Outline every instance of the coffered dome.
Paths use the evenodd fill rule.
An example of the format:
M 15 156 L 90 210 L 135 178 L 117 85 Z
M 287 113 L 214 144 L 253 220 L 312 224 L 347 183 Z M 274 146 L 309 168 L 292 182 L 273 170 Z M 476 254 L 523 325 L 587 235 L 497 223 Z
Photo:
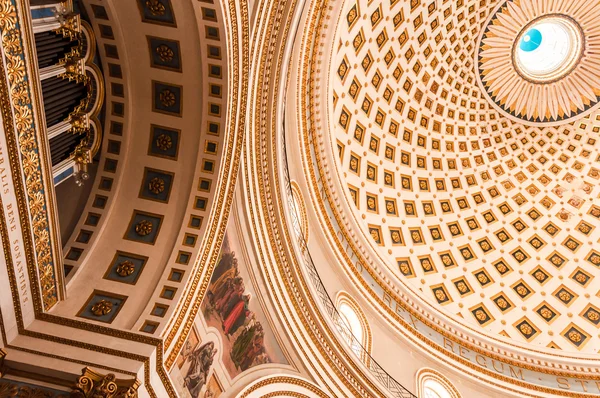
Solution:
M 336 151 L 338 175 L 358 231 L 364 235 L 399 281 L 459 322 L 478 327 L 484 334 L 566 351 L 597 352 L 600 321 L 600 296 L 595 281 L 600 275 L 599 226 L 600 214 L 600 163 L 599 148 L 600 115 L 596 110 L 599 77 L 594 30 L 600 3 L 587 1 L 559 2 L 530 0 L 491 2 L 470 1 L 444 2 L 348 1 L 338 23 L 328 82 L 331 148 Z

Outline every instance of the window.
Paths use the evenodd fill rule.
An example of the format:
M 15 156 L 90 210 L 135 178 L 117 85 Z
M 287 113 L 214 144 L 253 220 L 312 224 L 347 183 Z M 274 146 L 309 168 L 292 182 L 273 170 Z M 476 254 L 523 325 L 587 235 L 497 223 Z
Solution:
M 451 398 L 451 396 L 445 388 L 438 382 L 431 379 L 427 379 L 424 384 L 424 398 Z
M 295 233 L 299 236 L 303 236 L 304 241 L 308 241 L 308 223 L 306 209 L 305 205 L 300 189 L 298 185 L 295 181 L 292 181 L 291 184 L 292 189 L 293 209 L 291 209 L 292 213 L 293 225 Z
M 344 292 L 339 292 L 337 300 L 337 308 L 339 316 L 338 329 L 343 338 L 357 356 L 364 361 L 368 359 L 366 353 L 370 352 L 371 342 L 370 330 L 363 312 L 353 298 Z
M 363 340 L 364 332 L 358 316 L 354 311 L 347 303 L 343 302 L 338 309 L 341 318 L 346 327 L 340 328 L 343 336 L 356 354 L 361 356 L 361 344 Z
M 449 380 L 440 373 L 432 369 L 421 369 L 417 375 L 417 384 L 419 387 L 419 396 L 423 398 L 460 398 L 460 395 L 456 389 Z

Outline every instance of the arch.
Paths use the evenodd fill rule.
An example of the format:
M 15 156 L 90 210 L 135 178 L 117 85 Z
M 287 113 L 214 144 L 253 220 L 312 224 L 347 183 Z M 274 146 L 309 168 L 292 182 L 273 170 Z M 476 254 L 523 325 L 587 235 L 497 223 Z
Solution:
M 369 354 L 371 353 L 372 341 L 372 337 L 370 327 L 364 312 L 354 298 L 344 291 L 340 291 L 337 296 L 336 301 L 336 307 L 341 321 L 346 327 L 339 325 L 339 330 L 346 342 L 351 348 L 361 359 L 366 360 L 364 351 Z
M 422 368 L 417 374 L 417 380 L 418 396 L 422 398 L 462 398 L 455 386 L 450 382 L 448 378 L 443 375 L 439 372 L 430 368 Z
M 291 181 L 292 194 L 294 205 L 296 209 L 296 217 L 299 230 L 303 236 L 304 239 L 307 243 L 309 234 L 308 221 L 306 206 L 299 186 L 295 181 Z
M 318 386 L 302 378 L 295 376 L 282 374 L 280 375 L 267 376 L 257 380 L 249 385 L 240 392 L 236 398 L 263 398 L 267 397 L 272 398 L 284 397 L 305 398 L 327 398 L 331 397 Z

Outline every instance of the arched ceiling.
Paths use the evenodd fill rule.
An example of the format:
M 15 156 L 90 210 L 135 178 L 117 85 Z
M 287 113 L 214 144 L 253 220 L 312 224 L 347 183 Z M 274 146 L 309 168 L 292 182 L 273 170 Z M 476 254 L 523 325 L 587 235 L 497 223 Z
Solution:
M 513 25 L 500 44 L 514 43 L 532 18 L 554 13 L 564 14 L 582 26 L 584 38 L 592 37 L 594 29 L 587 15 L 596 15 L 600 1 L 559 2 L 526 0 L 505 2 L 470 0 L 445 1 L 349 0 L 339 20 L 330 67 L 328 89 L 331 145 L 337 149 L 337 170 L 352 207 L 356 228 L 363 232 L 398 278 L 415 287 L 419 294 L 460 322 L 478 326 L 486 334 L 571 352 L 597 352 L 600 321 L 600 294 L 596 283 L 600 275 L 600 187 L 600 157 L 599 148 L 600 114 L 593 109 L 599 91 L 585 73 L 596 76 L 593 63 L 596 46 L 588 39 L 576 66 L 565 76 L 549 85 L 527 82 L 533 89 L 519 88 L 515 95 L 526 102 L 522 106 L 498 97 L 498 88 L 485 76 L 495 65 L 488 57 L 494 40 L 489 31 L 502 32 L 500 22 Z M 565 95 L 561 100 L 536 94 L 538 89 Z M 524 79 L 516 73 L 513 85 Z

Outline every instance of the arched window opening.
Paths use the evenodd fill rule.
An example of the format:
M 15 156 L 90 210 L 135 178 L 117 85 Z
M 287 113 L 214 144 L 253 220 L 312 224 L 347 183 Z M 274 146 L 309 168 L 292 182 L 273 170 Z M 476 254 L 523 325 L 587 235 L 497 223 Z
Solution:
M 417 383 L 419 390 L 419 397 L 424 398 L 461 398 L 457 390 L 447 378 L 440 373 L 432 369 L 421 369 L 417 375 Z
M 446 388 L 436 381 L 431 379 L 427 379 L 424 384 L 424 398 L 451 398 L 450 393 L 446 389 Z
M 362 350 L 361 345 L 364 333 L 363 328 L 356 312 L 346 303 L 342 302 L 338 309 L 341 318 L 346 327 L 341 329 L 342 334 L 352 349 L 357 355 L 361 355 Z
M 337 312 L 339 316 L 338 321 L 338 329 L 344 340 L 352 350 L 363 362 L 368 360 L 372 342 L 370 329 L 365 316 L 360 307 L 353 298 L 344 292 L 339 292 L 337 299 Z
M 294 223 L 294 229 L 295 233 L 299 236 L 301 235 L 304 239 L 304 241 L 308 241 L 308 223 L 306 209 L 304 201 L 302 197 L 300 189 L 296 182 L 292 180 L 291 184 L 292 188 L 292 196 L 294 208 L 292 210 L 295 214 L 293 215 Z

